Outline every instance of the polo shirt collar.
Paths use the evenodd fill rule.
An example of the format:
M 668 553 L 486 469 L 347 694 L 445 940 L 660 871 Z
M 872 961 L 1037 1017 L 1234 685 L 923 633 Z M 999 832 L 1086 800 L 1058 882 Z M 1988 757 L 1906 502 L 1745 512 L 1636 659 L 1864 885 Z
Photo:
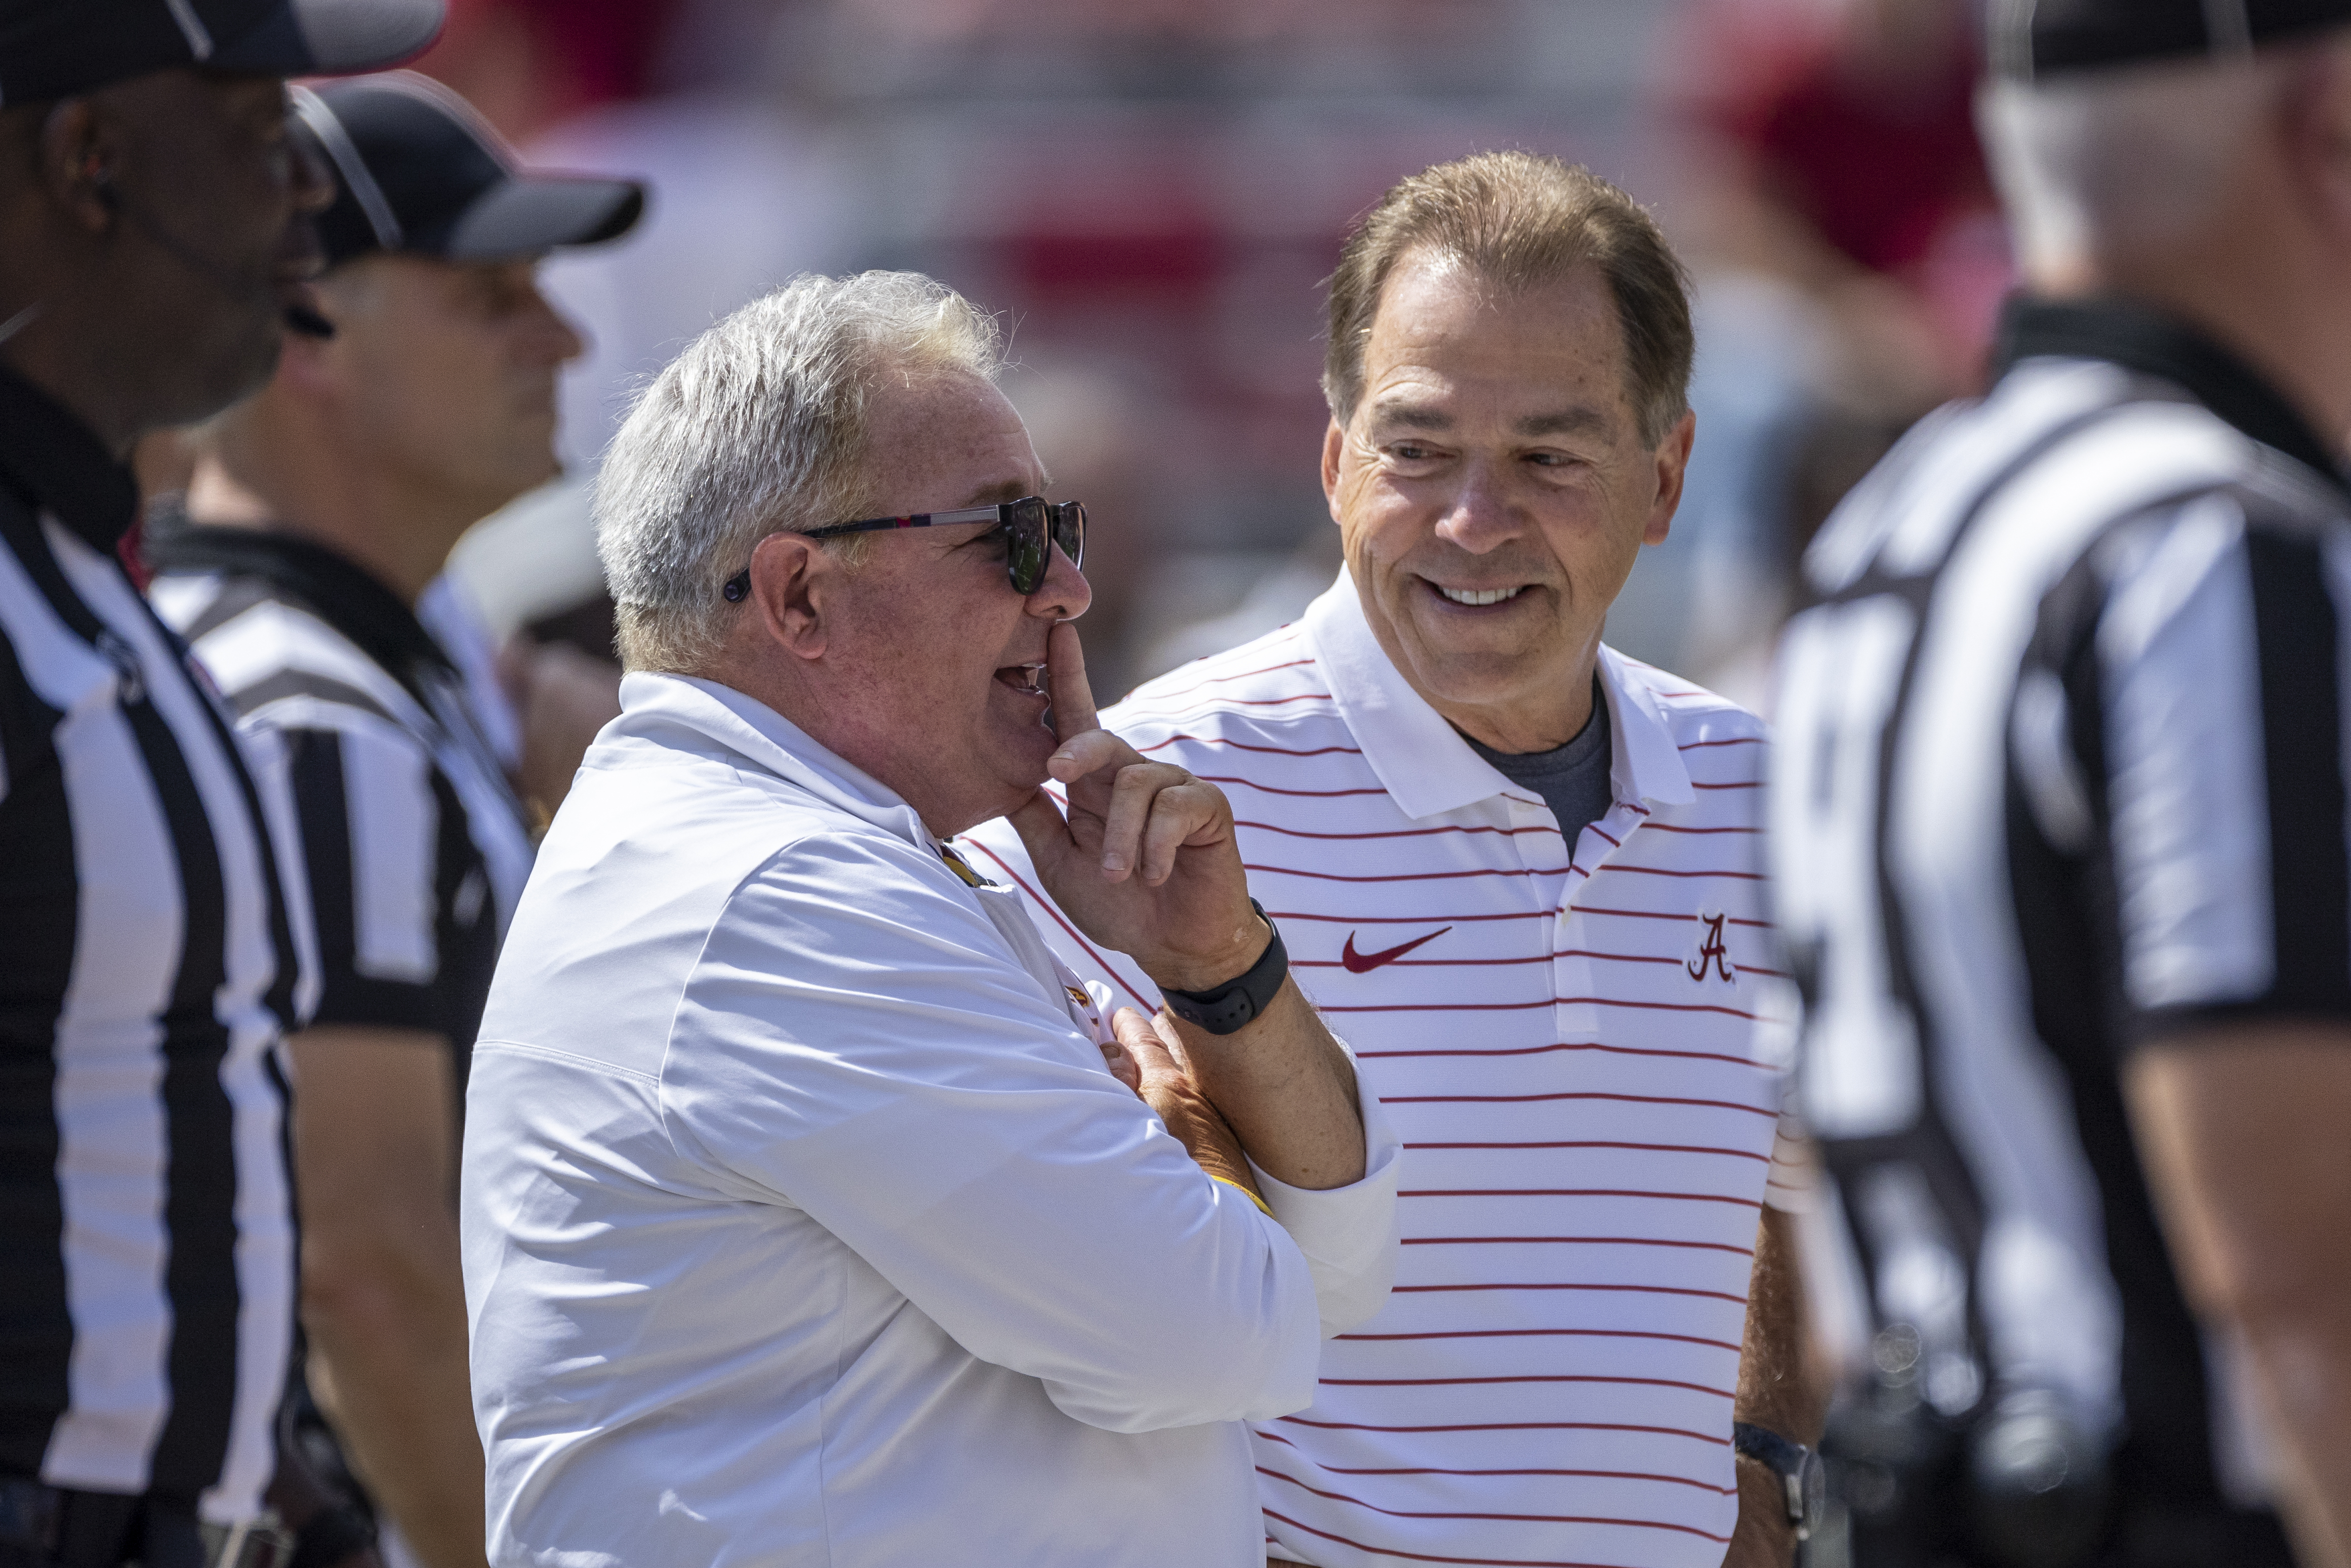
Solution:
M 825 804 L 923 848 L 937 847 L 915 810 L 885 786 L 818 742 L 788 718 L 749 695 L 717 682 L 686 675 L 638 672 L 624 675 L 620 691 L 622 715 L 605 734 L 613 738 L 642 737 L 662 745 L 679 746 L 682 730 L 722 748 L 817 798 Z
M 128 466 L 119 462 L 78 418 L 5 365 L 0 363 L 0 479 L 100 552 L 111 556 L 138 515 L 138 485 Z
M 2115 298 L 2055 302 L 2018 297 L 2005 309 L 1993 355 L 1993 375 L 2003 375 L 2020 361 L 2042 356 L 2101 360 L 2172 382 L 2241 433 L 2304 464 L 2341 493 L 2351 494 L 2332 443 L 2323 440 L 2272 382 L 2230 350 L 2185 322 L 2143 305 Z
M 1408 817 L 1424 821 L 1513 790 L 1510 781 L 1489 764 L 1405 680 L 1371 632 L 1349 571 L 1343 566 L 1334 585 L 1311 605 L 1301 620 L 1336 705 L 1374 775 Z M 1625 659 L 1603 644 L 1598 654 L 1598 677 L 1612 719 L 1612 783 L 1618 800 L 1665 804 L 1687 803 L 1695 796 L 1678 748 L 1646 685 L 1631 677 Z

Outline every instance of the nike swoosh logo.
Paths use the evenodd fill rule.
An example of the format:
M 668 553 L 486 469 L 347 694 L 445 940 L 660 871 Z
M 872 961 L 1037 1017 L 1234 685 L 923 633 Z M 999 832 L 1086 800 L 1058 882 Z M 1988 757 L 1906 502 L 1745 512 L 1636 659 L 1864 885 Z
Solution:
M 1365 973 L 1399 959 L 1420 946 L 1450 930 L 1450 925 L 1389 949 L 1371 954 L 1361 954 L 1354 948 L 1353 933 L 1350 933 L 1343 950 L 1342 960 L 1343 966 L 1350 973 Z

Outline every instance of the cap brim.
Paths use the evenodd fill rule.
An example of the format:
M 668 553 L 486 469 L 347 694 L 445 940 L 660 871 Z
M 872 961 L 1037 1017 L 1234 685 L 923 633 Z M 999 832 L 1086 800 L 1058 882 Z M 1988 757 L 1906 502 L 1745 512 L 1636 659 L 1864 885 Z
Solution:
M 501 183 L 467 208 L 450 233 L 443 253 L 451 259 L 483 260 L 535 254 L 560 246 L 592 245 L 618 238 L 635 225 L 644 207 L 644 187 L 632 181 L 522 175 Z
M 212 68 L 287 76 L 339 75 L 386 68 L 410 59 L 428 47 L 439 34 L 446 13 L 443 0 L 281 0 L 256 27 L 235 40 L 220 42 L 204 64 Z

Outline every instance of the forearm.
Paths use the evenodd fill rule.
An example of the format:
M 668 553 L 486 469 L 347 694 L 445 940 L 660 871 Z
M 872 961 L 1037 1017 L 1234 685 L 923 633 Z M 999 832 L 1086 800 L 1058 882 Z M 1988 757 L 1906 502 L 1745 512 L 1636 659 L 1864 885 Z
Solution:
M 294 1142 L 303 1229 L 303 1313 L 313 1344 L 314 1388 L 366 1486 L 428 1568 L 478 1568 L 484 1562 L 482 1458 L 472 1420 L 459 1239 L 449 1200 L 453 1135 L 450 1051 L 444 1038 L 421 1031 L 334 1026 L 307 1030 L 291 1041 L 297 1073 Z
M 1251 1161 L 1271 1176 L 1291 1186 L 1324 1190 L 1360 1182 L 1365 1172 L 1364 1135 L 1353 1063 L 1292 980 L 1286 980 L 1268 1010 L 1234 1034 L 1217 1037 L 1164 1010 L 1160 1019 L 1181 1041 L 1186 1064 L 1203 1094 L 1222 1113 Z
M 1750 1280 L 1734 1410 L 1734 1419 L 1766 1428 L 1807 1446 L 1817 1445 L 1824 1402 L 1805 1368 L 1802 1284 L 1796 1260 L 1793 1216 L 1768 1207 L 1763 1210 Z M 1740 1505 L 1738 1526 L 1725 1568 L 1782 1568 L 1793 1561 L 1796 1541 L 1787 1516 L 1786 1485 L 1778 1473 L 1759 1461 L 1741 1456 L 1736 1462 Z
M 427 1568 L 478 1568 L 484 1558 L 482 1455 L 472 1416 L 465 1315 L 453 1222 L 430 1260 L 383 1256 L 351 1257 L 316 1248 L 305 1264 L 305 1324 L 311 1337 L 319 1396 L 368 1489 Z
M 2341 1134 L 2351 1107 L 2351 1027 L 2314 1020 L 2273 1019 L 2214 1026 L 2144 1046 L 2125 1067 L 2124 1082 L 2136 1134 L 2182 1285 L 2200 1317 L 2241 1334 L 2271 1419 L 2283 1487 L 2282 1505 L 2304 1568 L 2351 1568 L 2351 1151 Z
M 2331 1299 L 2301 1314 L 2254 1314 L 2239 1321 L 2262 1396 L 2273 1419 L 2282 1495 L 2280 1500 L 2303 1568 L 2351 1568 L 2351 1306 Z
M 1734 1409 L 1738 1420 L 1765 1427 L 1798 1443 L 1816 1446 L 1825 1413 L 1825 1396 L 1810 1375 L 1805 1357 L 1805 1309 L 1793 1215 L 1768 1207 L 1762 1211 L 1750 1281 Z

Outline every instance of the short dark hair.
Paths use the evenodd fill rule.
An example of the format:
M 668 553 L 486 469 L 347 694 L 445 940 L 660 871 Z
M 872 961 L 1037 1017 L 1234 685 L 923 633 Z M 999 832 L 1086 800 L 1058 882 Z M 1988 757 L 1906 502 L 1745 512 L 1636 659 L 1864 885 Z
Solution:
M 1588 264 L 1600 269 L 1616 304 L 1626 349 L 1628 393 L 1645 443 L 1656 446 L 1685 413 L 1695 346 L 1688 300 L 1689 277 L 1652 215 L 1622 189 L 1583 169 L 1546 155 L 1503 151 L 1483 153 L 1431 167 L 1395 184 L 1348 237 L 1328 287 L 1328 337 L 1323 387 L 1333 418 L 1347 424 L 1362 394 L 1364 358 L 1384 287 L 1403 260 L 1425 252 L 1448 258 L 1507 290 L 1520 290 L 1560 280 Z

